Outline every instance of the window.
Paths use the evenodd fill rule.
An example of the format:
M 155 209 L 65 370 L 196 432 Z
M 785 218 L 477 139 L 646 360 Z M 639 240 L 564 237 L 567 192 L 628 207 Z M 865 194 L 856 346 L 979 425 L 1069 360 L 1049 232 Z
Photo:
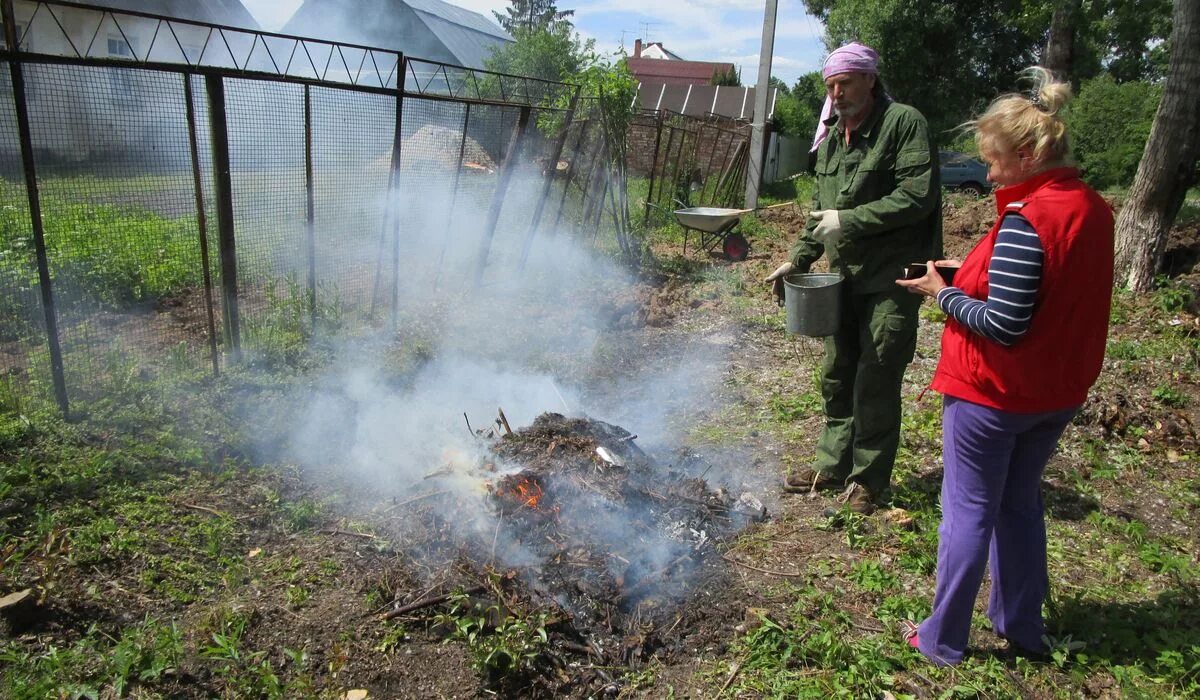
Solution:
M 193 44 L 183 44 L 184 55 L 187 62 L 194 65 L 198 63 L 203 50 L 201 46 Z
M 108 37 L 108 52 L 111 57 L 133 58 L 133 53 L 130 46 L 123 36 L 110 34 Z

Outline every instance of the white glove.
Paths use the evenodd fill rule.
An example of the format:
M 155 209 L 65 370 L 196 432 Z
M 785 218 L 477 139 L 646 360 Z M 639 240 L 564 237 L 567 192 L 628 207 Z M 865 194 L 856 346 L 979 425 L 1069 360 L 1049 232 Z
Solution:
M 815 240 L 825 246 L 832 246 L 841 238 L 842 229 L 838 210 L 820 210 L 811 212 L 810 216 L 820 219 L 811 235 Z
M 772 283 L 772 291 L 778 303 L 782 306 L 784 299 L 784 291 L 783 278 L 794 270 L 794 264 L 790 262 L 785 262 L 763 280 Z
M 766 277 L 764 281 L 771 282 L 786 275 L 792 271 L 794 267 L 793 263 L 789 262 L 785 262 L 776 269 L 776 270 Z

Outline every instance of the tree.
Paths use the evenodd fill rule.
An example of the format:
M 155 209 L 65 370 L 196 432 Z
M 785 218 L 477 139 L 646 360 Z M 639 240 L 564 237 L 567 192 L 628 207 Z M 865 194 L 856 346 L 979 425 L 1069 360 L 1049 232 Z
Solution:
M 777 78 L 771 77 L 770 86 L 779 90 L 775 105 L 774 120 L 777 131 L 783 134 L 800 138 L 811 137 L 815 131 L 825 95 L 825 88 L 819 72 L 812 72 L 801 76 L 791 88 Z
M 582 40 L 569 22 L 561 22 L 547 27 L 537 27 L 533 29 L 518 28 L 513 31 L 515 42 L 498 47 L 485 62 L 485 67 L 490 71 L 538 78 L 553 81 L 568 81 L 594 62 L 594 40 Z
M 1084 82 L 1066 115 L 1073 153 L 1087 182 L 1098 189 L 1113 187 L 1129 187 L 1135 177 L 1162 95 L 1162 85 L 1141 81 L 1119 83 L 1108 73 L 1103 74 Z
M 1069 76 L 1074 62 L 1076 23 L 1080 8 L 1080 0 L 1060 0 L 1054 8 L 1046 45 L 1042 56 L 1041 65 L 1061 80 Z
M 1200 3 L 1190 0 L 1178 0 L 1174 8 L 1169 67 L 1162 97 L 1129 198 L 1119 215 L 1116 225 L 1116 282 L 1138 293 L 1152 289 L 1154 276 L 1161 264 L 1168 231 L 1181 207 L 1188 189 L 1196 182 L 1198 159 L 1200 155 Z
M 891 96 L 916 107 L 926 116 L 936 135 L 960 123 L 998 93 L 1010 90 L 1021 70 L 1034 63 L 1041 39 L 1019 21 L 1024 9 L 1023 0 L 996 0 L 986 3 L 964 0 L 805 0 L 808 9 L 826 23 L 825 45 L 831 49 L 856 39 L 876 48 L 881 58 L 881 75 Z
M 563 24 L 572 26 L 567 18 L 573 16 L 574 10 L 559 11 L 554 0 L 510 0 L 510 6 L 505 9 L 505 14 L 493 11 L 496 20 L 504 29 L 515 36 L 519 30 L 530 31 L 539 29 L 552 30 Z
M 716 69 L 710 80 L 710 85 L 719 86 L 741 86 L 740 74 L 735 67 L 731 66 L 726 69 Z
M 804 0 L 810 12 L 826 23 L 825 44 L 830 50 L 852 39 L 865 42 L 880 52 L 882 76 L 891 95 L 922 110 L 936 134 L 964 121 L 999 94 L 1015 89 L 1020 71 L 1042 58 L 1051 46 L 1070 50 L 1065 77 L 1074 84 L 1108 71 L 1119 82 L 1156 79 L 1162 75 L 1162 50 L 1169 31 L 1171 0 L 995 0 L 983 4 L 975 0 Z M 1055 9 L 1070 8 L 1055 24 Z M 1051 38 L 1051 26 L 1056 24 L 1056 35 Z

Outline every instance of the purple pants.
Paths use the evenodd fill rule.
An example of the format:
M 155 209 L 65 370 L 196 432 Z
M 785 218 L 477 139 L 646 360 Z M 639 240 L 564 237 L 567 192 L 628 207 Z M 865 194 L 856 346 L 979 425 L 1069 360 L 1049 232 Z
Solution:
M 966 649 L 974 604 L 990 554 L 991 592 L 988 611 L 995 632 L 1025 650 L 1042 650 L 1044 628 L 1041 610 L 1047 591 L 1046 535 L 1040 477 L 1061 435 L 1078 408 L 1038 414 L 1011 413 L 946 396 L 943 409 L 944 471 L 941 495 L 943 518 L 940 528 L 933 613 L 919 626 L 919 651 L 939 665 L 960 663 Z

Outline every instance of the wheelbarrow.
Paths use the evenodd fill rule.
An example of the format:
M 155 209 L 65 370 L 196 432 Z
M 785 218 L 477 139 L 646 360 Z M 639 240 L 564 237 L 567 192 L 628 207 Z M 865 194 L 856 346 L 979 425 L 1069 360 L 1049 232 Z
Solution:
M 755 209 L 735 209 L 711 207 L 686 207 L 673 211 L 676 221 L 684 228 L 684 255 L 687 251 L 688 231 L 696 231 L 699 235 L 699 247 L 710 253 L 719 243 L 725 256 L 732 261 L 743 261 L 750 252 L 750 245 L 745 236 L 734 230 L 743 216 Z
M 734 231 L 742 216 L 754 212 L 795 206 L 794 202 L 784 202 L 763 207 L 740 209 L 709 207 L 689 207 L 678 200 L 674 202 L 681 207 L 671 212 L 684 230 L 683 252 L 686 256 L 689 230 L 699 233 L 699 247 L 710 253 L 720 243 L 724 256 L 733 261 L 743 261 L 751 251 L 750 243 L 741 233 Z M 654 203 L 642 201 L 642 203 L 664 214 L 668 211 Z

